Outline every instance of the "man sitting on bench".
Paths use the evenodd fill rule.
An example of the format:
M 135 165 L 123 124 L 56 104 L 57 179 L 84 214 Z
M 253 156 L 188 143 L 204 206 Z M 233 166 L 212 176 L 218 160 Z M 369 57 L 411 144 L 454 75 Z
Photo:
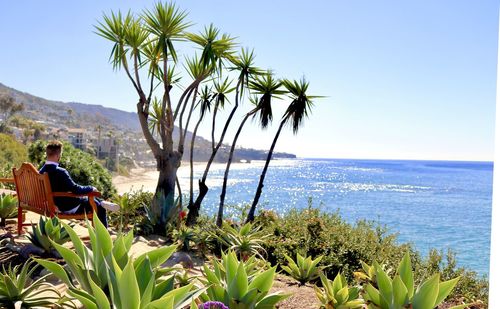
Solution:
M 77 184 L 74 182 L 66 169 L 59 167 L 59 162 L 61 158 L 63 145 L 58 141 L 51 141 L 46 147 L 46 155 L 47 159 L 44 165 L 39 172 L 40 174 L 47 173 L 49 177 L 50 182 L 53 192 L 71 192 L 75 194 L 84 194 L 97 191 L 96 187 L 90 186 L 84 186 Z M 93 211 L 92 207 L 89 202 L 87 197 L 76 198 L 72 197 L 55 197 L 54 201 L 60 211 L 66 214 L 79 214 L 88 213 Z M 97 215 L 101 222 L 107 227 L 106 209 L 115 211 L 119 209 L 119 205 L 95 198 L 97 209 Z

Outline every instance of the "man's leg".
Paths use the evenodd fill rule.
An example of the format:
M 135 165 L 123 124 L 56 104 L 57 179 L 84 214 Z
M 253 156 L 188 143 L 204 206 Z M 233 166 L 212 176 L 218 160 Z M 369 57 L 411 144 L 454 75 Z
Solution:
M 101 205 L 101 201 L 98 199 L 94 199 L 95 202 L 97 207 L 97 216 L 103 225 L 106 227 L 108 226 L 107 221 L 106 211 Z M 93 211 L 92 207 L 89 202 L 88 198 L 84 198 L 84 199 L 80 205 L 80 206 L 76 212 L 76 214 L 89 213 Z

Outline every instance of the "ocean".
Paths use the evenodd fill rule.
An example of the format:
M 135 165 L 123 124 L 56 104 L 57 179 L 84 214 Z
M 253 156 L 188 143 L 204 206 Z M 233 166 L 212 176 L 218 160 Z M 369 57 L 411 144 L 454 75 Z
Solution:
M 326 212 L 339 212 L 344 219 L 352 223 L 360 219 L 373 220 L 388 227 L 391 233 L 398 233 L 398 242 L 412 242 L 424 256 L 433 248 L 446 252 L 449 247 L 457 253 L 457 266 L 465 266 L 483 275 L 488 275 L 489 263 L 493 168 L 493 162 L 403 161 L 383 160 L 314 159 L 272 160 L 266 177 L 260 203 L 261 207 L 282 214 L 293 208 L 303 208 L 308 206 L 308 200 L 312 197 L 313 205 Z M 229 176 L 226 204 L 239 206 L 252 202 L 264 161 L 254 161 L 248 164 L 240 163 L 232 165 Z M 211 170 L 207 184 L 210 190 L 204 202 L 203 211 L 214 215 L 217 211 L 225 164 L 215 164 Z M 186 163 L 178 173 L 184 192 L 189 192 L 189 172 Z M 201 176 L 204 164 L 195 167 L 195 179 Z M 225 216 L 237 216 L 238 209 L 228 208 Z

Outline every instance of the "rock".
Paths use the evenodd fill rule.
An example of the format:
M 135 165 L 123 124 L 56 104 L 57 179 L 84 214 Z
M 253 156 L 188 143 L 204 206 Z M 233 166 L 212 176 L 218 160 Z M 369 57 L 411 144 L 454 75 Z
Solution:
M 172 267 L 177 264 L 181 264 L 184 268 L 188 268 L 189 269 L 193 268 L 194 264 L 189 254 L 185 252 L 176 252 L 172 254 L 172 256 L 161 266 L 166 267 Z

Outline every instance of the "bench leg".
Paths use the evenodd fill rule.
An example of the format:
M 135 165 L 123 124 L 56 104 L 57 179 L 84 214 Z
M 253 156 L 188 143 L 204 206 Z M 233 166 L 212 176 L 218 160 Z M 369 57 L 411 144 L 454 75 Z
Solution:
M 18 207 L 18 214 L 17 218 L 18 228 L 18 235 L 21 235 L 23 232 L 23 228 L 22 230 L 23 224 L 23 212 L 21 207 Z

